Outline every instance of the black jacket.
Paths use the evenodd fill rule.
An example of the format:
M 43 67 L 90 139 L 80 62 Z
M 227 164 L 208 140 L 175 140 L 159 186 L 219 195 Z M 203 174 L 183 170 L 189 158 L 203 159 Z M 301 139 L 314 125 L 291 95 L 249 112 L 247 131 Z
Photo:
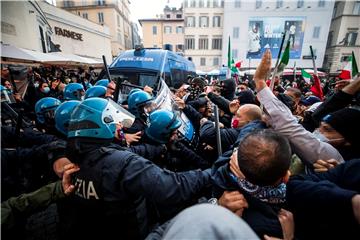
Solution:
M 209 182 L 210 175 L 208 171 L 192 171 L 180 173 L 174 173 L 160 168 L 151 162 L 131 152 L 104 147 L 108 144 L 92 143 L 81 143 L 74 141 L 69 144 L 71 155 L 70 159 L 80 165 L 80 171 L 75 174 L 75 181 L 78 185 L 78 190 L 74 197 L 60 207 L 60 221 L 65 238 L 81 238 L 88 237 L 92 239 L 99 237 L 103 239 L 136 239 L 143 238 L 147 235 L 146 214 L 144 210 L 144 199 L 151 201 L 159 209 L 166 209 L 169 215 L 175 214 L 188 205 L 192 198 L 196 196 Z
M 324 173 L 316 173 L 308 175 L 299 175 L 291 177 L 287 185 L 287 204 L 294 215 L 295 223 L 295 236 L 300 239 L 357 239 L 360 235 L 360 228 L 354 217 L 351 200 L 353 196 L 360 193 L 360 159 L 348 161 Z

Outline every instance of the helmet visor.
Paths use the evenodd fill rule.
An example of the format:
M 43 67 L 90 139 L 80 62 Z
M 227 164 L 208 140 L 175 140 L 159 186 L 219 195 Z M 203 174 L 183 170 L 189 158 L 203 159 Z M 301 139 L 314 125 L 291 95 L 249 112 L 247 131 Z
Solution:
M 120 123 L 124 126 L 123 127 L 127 128 L 131 127 L 135 119 L 135 116 L 129 112 L 113 101 L 114 100 L 109 99 L 108 104 L 106 107 L 106 111 L 104 111 L 105 117 L 103 114 L 103 119 L 105 119 L 107 117 L 111 119 L 113 119 L 111 120 L 116 123 Z
M 148 102 L 147 102 L 143 108 L 144 110 L 144 112 L 148 117 L 149 115 L 152 111 L 156 110 L 157 106 L 155 102 L 151 101 L 150 101 Z

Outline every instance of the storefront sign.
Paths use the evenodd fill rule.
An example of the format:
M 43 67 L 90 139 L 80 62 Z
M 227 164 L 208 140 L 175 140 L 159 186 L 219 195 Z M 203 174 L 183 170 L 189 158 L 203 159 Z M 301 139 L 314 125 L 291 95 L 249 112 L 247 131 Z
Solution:
M 58 35 L 74 39 L 75 40 L 83 41 L 82 36 L 82 34 L 78 33 L 68 30 L 57 27 L 53 28 L 55 29 L 55 34 Z

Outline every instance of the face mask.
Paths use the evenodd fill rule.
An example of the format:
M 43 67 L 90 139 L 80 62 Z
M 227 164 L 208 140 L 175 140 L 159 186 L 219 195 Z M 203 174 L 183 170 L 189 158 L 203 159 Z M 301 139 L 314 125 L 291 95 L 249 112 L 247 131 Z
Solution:
M 81 102 L 82 101 L 86 98 L 85 97 L 83 94 L 80 98 Z
M 238 129 L 239 124 L 239 120 L 237 118 L 233 118 L 231 123 L 231 127 L 236 129 L 237 127 Z
M 49 87 L 45 87 L 43 90 L 44 93 L 49 93 L 50 89 Z
M 330 139 L 325 136 L 322 133 L 321 134 L 317 128 L 313 133 L 314 136 L 320 141 L 324 142 L 329 143 L 331 144 L 332 142 L 344 140 L 344 138 L 342 138 Z
M 12 94 L 13 92 L 13 90 L 9 89 L 7 89 L 8 94 Z
M 39 87 L 39 83 L 34 83 L 34 87 L 37 88 Z

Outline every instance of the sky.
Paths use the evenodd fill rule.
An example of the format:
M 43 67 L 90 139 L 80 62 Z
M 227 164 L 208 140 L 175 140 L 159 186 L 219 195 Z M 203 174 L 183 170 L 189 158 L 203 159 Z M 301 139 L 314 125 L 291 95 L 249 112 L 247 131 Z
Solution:
M 163 10 L 166 5 L 169 5 L 169 7 L 175 7 L 179 8 L 180 7 L 183 0 L 130 0 L 131 4 L 130 5 L 131 20 L 137 23 L 139 28 L 141 38 L 142 36 L 141 26 L 139 24 L 138 19 L 151 18 L 155 18 L 157 14 L 162 14 Z

